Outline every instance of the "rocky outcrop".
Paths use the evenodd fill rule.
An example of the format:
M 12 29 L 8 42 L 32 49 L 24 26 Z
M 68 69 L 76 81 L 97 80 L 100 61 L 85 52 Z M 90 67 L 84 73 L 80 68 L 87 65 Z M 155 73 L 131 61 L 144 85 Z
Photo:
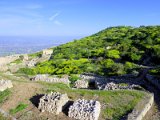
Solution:
M 53 113 L 57 115 L 61 112 L 62 112 L 62 111 L 69 100 L 68 96 L 66 95 L 68 94 L 62 94 L 58 92 L 52 92 L 49 94 L 45 94 L 41 99 L 40 97 L 40 102 L 38 108 L 41 112 L 45 112 L 45 111 Z
M 50 76 L 46 74 L 41 74 L 43 75 L 40 74 L 38 75 L 37 75 L 33 78 L 31 79 L 34 81 L 41 81 L 53 83 L 63 83 L 68 85 L 70 82 L 68 76 L 64 76 L 61 78 L 56 77 L 54 76 Z
M 42 56 L 49 56 L 53 53 L 53 49 L 47 49 L 43 50 Z
M 82 100 L 80 99 L 76 101 L 75 101 L 71 107 L 70 105 L 69 111 L 68 113 L 69 117 L 79 120 L 98 120 L 99 115 L 100 113 L 100 109 L 101 107 L 100 102 L 92 100 L 86 100 L 82 99 Z
M 34 67 L 37 63 L 38 58 L 35 58 L 29 61 L 26 61 L 26 66 L 29 67 Z
M 102 83 L 98 81 L 96 81 L 95 84 L 96 88 L 100 90 L 116 90 L 127 89 L 131 89 L 140 88 L 140 86 L 139 85 L 131 84 L 132 85 L 128 84 L 124 84 L 126 85 L 121 84 L 117 84 L 113 82 L 109 82 L 103 83 L 105 82 Z
M 8 88 L 12 88 L 13 86 L 11 81 L 9 80 L 0 80 L 0 91 L 3 91 L 7 89 Z
M 78 80 L 76 81 L 74 86 L 76 87 L 74 88 L 88 88 L 88 81 L 84 80 Z

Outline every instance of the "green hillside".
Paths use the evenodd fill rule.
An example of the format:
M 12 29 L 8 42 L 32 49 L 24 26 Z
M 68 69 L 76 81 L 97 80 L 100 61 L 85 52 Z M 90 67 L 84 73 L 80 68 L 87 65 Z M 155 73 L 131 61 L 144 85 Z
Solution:
M 37 64 L 37 65 L 34 69 L 30 70 L 30 74 L 41 73 L 58 74 L 56 75 L 64 74 L 78 74 L 86 72 L 99 74 L 102 75 L 120 75 L 130 73 L 134 73 L 138 72 L 140 68 L 139 65 L 151 66 L 155 66 L 160 64 L 160 26 L 142 26 L 137 28 L 128 26 L 120 26 L 116 27 L 112 27 L 108 28 L 90 36 L 83 38 L 79 40 L 75 40 L 66 44 L 61 45 L 53 48 L 53 53 L 51 59 L 48 61 Z M 159 72 L 159 70 L 153 70 L 155 74 Z

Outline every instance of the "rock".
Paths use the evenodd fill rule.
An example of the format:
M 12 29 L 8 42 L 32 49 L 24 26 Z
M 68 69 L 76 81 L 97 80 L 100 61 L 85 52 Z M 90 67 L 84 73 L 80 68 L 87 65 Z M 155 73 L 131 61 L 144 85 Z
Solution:
M 29 60 L 29 58 L 27 54 L 24 54 L 23 57 L 23 61 L 25 61 Z
M 37 81 L 41 81 L 55 83 L 63 83 L 69 85 L 70 82 L 68 76 L 65 76 L 61 78 L 56 77 L 47 75 L 48 74 L 38 74 L 40 75 L 36 75 L 33 79 L 32 77 L 32 80 Z
M 68 114 L 70 118 L 73 118 L 79 120 L 98 120 L 99 115 L 100 113 L 100 109 L 101 107 L 100 102 L 92 100 L 86 100 L 82 99 L 82 100 L 80 99 L 76 101 L 75 101 L 72 106 L 70 106 Z
M 41 112 L 44 112 L 45 111 L 53 113 L 57 115 L 61 112 L 62 112 L 62 111 L 69 100 L 68 96 L 66 95 L 68 94 L 62 94 L 58 92 L 52 92 L 49 94 L 45 94 L 41 99 L 40 97 L 40 102 L 38 108 Z
M 139 85 L 131 84 L 121 85 L 123 84 L 117 84 L 113 82 L 109 82 L 105 83 L 103 81 L 103 83 L 99 81 L 97 81 L 96 80 L 95 85 L 98 90 L 116 90 L 127 89 L 131 89 L 140 88 L 140 86 Z
M 105 84 L 98 81 L 96 81 L 95 84 L 96 88 L 100 90 L 113 90 L 118 89 L 118 85 L 116 85 L 116 84 L 112 82 L 106 83 Z
M 9 80 L 0 80 L 0 91 L 3 91 L 7 89 L 8 88 L 12 88 L 13 86 L 11 81 Z
M 27 67 L 34 67 L 37 63 L 38 58 L 35 58 L 30 61 L 27 61 L 26 64 Z
M 43 56 L 48 56 L 49 54 L 49 56 L 53 53 L 53 49 L 46 49 L 44 50 L 43 51 L 42 57 Z
M 88 88 L 88 81 L 84 80 L 77 80 L 75 83 L 75 88 Z

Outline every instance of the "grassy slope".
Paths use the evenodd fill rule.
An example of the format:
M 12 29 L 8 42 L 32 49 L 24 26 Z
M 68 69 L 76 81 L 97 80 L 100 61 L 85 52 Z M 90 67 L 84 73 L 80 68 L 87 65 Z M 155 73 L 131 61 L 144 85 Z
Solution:
M 93 35 L 71 42 L 53 48 L 53 53 L 51 58 L 49 61 L 38 64 L 36 68 L 34 68 L 33 73 L 37 73 L 44 74 L 42 73 L 57 74 L 79 74 L 85 72 L 89 72 L 98 74 L 103 75 L 118 75 L 130 73 L 134 73 L 134 71 L 138 71 L 140 69 L 134 64 L 155 65 L 159 65 L 160 62 L 156 60 L 160 58 L 160 26 L 144 26 L 136 28 L 130 27 L 121 26 L 119 27 L 111 27 L 101 31 Z

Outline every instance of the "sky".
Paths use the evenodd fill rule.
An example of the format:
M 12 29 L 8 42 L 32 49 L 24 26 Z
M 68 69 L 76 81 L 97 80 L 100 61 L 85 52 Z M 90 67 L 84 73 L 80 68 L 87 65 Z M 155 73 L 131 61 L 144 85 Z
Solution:
M 121 25 L 132 26 L 136 27 L 142 25 L 160 25 L 160 0 L 0 0 L 0 36 L 13 36 L 11 35 L 19 36 L 83 36 L 93 34 L 101 30 L 111 26 L 117 26 Z

